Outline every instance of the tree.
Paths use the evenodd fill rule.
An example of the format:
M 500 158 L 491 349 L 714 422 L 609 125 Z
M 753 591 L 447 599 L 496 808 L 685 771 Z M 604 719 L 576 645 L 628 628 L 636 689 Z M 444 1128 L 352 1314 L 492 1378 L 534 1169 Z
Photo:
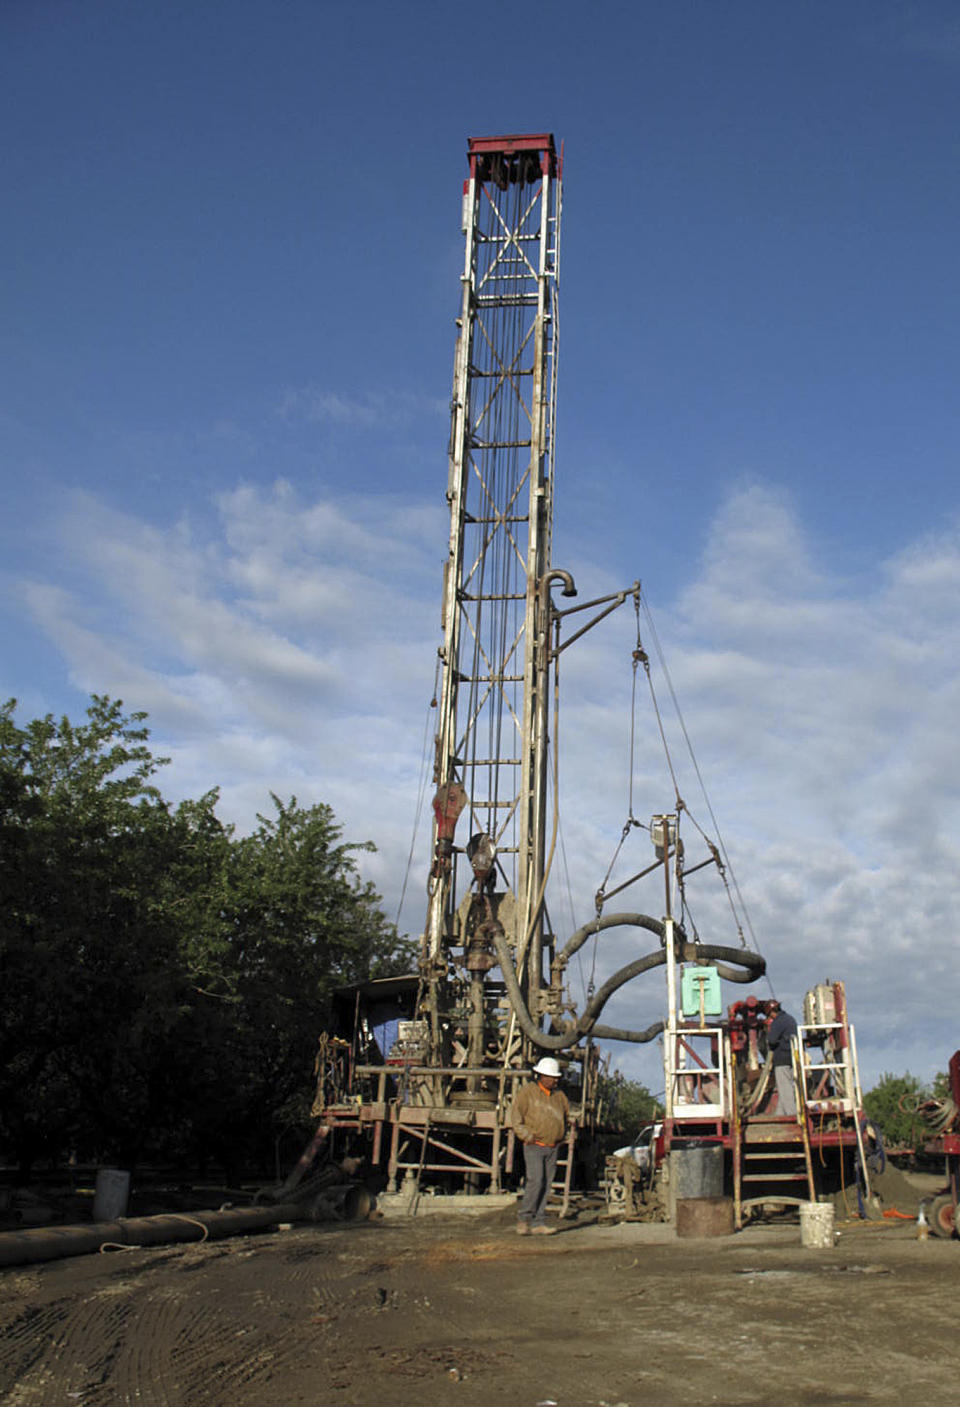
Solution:
M 663 1106 L 644 1084 L 638 1081 L 629 1080 L 618 1070 L 603 1080 L 601 1088 L 601 1096 L 609 1111 L 606 1121 L 615 1124 L 619 1130 L 632 1136 L 644 1124 L 662 1119 L 664 1111 Z
M 932 1087 L 932 1097 L 939 1100 L 944 1100 L 952 1098 L 952 1094 L 950 1076 L 949 1070 L 939 1072 L 935 1075 Z
M 231 842 L 221 872 L 199 892 L 201 914 L 185 941 L 186 966 L 204 999 L 201 1020 L 214 1025 L 219 1037 L 206 1050 L 219 1062 L 216 1070 L 204 1065 L 201 1087 L 195 1065 L 192 1076 L 201 1143 L 238 1157 L 259 1139 L 261 1157 L 267 1150 L 262 1140 L 279 1136 L 285 1126 L 306 1121 L 312 1092 L 310 1081 L 318 1034 L 327 1026 L 333 989 L 360 980 L 409 970 L 414 958 L 413 945 L 399 937 L 379 909 L 379 894 L 356 873 L 355 852 L 373 848 L 368 844 L 346 844 L 330 807 L 320 804 L 306 809 L 273 795 L 274 816 L 259 816 L 255 833 Z M 271 1114 L 252 1128 L 241 1112 L 251 1107 Z
M 923 1144 L 929 1136 L 929 1131 L 917 1111 L 919 1104 L 930 1096 L 931 1090 L 908 1072 L 900 1077 L 884 1072 L 875 1087 L 864 1095 L 864 1109 L 870 1119 L 878 1124 L 887 1148 L 909 1148 L 915 1150 Z
M 0 709 L 0 1142 L 23 1161 L 75 1147 L 81 1155 L 116 1158 L 128 1166 L 144 1155 L 266 1151 L 297 1098 L 307 1108 L 316 1038 L 326 1023 L 331 992 L 339 985 L 409 967 L 411 950 L 382 915 L 375 890 L 359 878 L 353 854 L 367 847 L 344 843 L 330 807 L 274 802 L 276 815 L 260 819 L 254 835 L 239 838 L 216 818 L 217 791 L 172 808 L 152 780 L 165 761 L 150 753 L 144 713 L 124 714 L 122 702 L 94 695 L 84 725 L 46 717 L 18 727 L 13 700 Z
M 120 1154 L 132 1128 L 149 1124 L 145 1071 L 151 1059 L 162 1057 L 161 1034 L 176 1003 L 171 978 L 175 970 L 175 931 L 154 896 L 172 841 L 169 813 L 151 779 L 164 760 L 150 755 L 143 714 L 124 715 L 121 703 L 94 695 L 83 726 L 48 716 L 18 728 L 12 700 L 0 709 L 0 961 L 5 976 L 0 1000 L 0 1132 L 25 1161 L 54 1147 L 75 1146 L 92 1133 Z

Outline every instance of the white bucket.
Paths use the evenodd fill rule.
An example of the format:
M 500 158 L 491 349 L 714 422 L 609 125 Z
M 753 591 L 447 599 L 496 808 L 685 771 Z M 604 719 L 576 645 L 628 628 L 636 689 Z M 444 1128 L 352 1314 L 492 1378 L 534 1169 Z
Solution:
M 129 1195 L 130 1172 L 111 1168 L 100 1168 L 96 1174 L 93 1216 L 94 1222 L 111 1221 L 126 1215 Z
M 801 1245 L 811 1248 L 832 1248 L 835 1243 L 834 1232 L 835 1210 L 832 1202 L 808 1202 L 800 1203 L 800 1217 Z

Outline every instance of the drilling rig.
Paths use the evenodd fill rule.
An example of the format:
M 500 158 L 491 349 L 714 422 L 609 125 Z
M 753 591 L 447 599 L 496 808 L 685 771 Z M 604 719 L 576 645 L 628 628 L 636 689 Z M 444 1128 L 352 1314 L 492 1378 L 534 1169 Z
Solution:
M 603 1026 L 597 1021 L 608 998 L 630 979 L 668 959 L 724 960 L 723 977 L 750 982 L 764 971 L 763 958 L 744 950 L 689 945 L 680 927 L 642 914 L 599 914 L 559 948 L 545 898 L 558 835 L 558 666 L 562 652 L 629 598 L 639 603 L 638 581 L 613 594 L 580 603 L 571 573 L 552 566 L 562 160 L 552 134 L 471 138 L 462 198 L 464 257 L 456 338 L 446 494 L 450 533 L 443 580 L 433 756 L 433 818 L 426 913 L 417 974 L 368 983 L 341 994 L 339 1034 L 324 1037 L 314 1110 L 329 1138 L 364 1138 L 374 1165 L 386 1164 L 387 1190 L 497 1193 L 514 1178 L 514 1138 L 507 1115 L 515 1090 L 542 1053 L 563 1059 L 573 1119 L 559 1166 L 564 1206 L 577 1177 L 595 1174 L 593 1140 L 600 1112 L 598 1039 L 649 1041 L 663 1029 L 661 1021 L 640 1032 Z M 579 1014 L 564 982 L 568 962 L 592 934 L 625 925 L 650 931 L 658 945 L 608 978 Z M 397 1037 L 383 1050 L 373 1035 L 393 1018 Z M 669 838 L 657 853 L 665 872 L 675 845 Z

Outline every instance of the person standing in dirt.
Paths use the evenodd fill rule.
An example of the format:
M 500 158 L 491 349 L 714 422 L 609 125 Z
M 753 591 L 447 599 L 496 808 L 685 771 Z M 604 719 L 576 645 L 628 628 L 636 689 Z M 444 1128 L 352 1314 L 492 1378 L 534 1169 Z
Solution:
M 797 1033 L 797 1022 L 790 1014 L 783 1010 L 780 1001 L 774 998 L 767 1003 L 769 1023 L 767 1029 L 767 1046 L 772 1058 L 774 1075 L 778 1100 L 778 1113 L 785 1116 L 795 1117 L 797 1112 L 796 1093 L 793 1070 L 791 1044 Z
M 567 1131 L 569 1120 L 569 1103 L 562 1091 L 557 1088 L 561 1077 L 560 1065 L 554 1057 L 542 1057 L 534 1067 L 535 1079 L 522 1086 L 514 1099 L 511 1110 L 511 1126 L 523 1145 L 525 1172 L 524 1193 L 518 1213 L 517 1234 L 555 1234 L 555 1228 L 547 1226 L 545 1221 L 546 1205 L 551 1189 L 558 1159 L 559 1147 Z

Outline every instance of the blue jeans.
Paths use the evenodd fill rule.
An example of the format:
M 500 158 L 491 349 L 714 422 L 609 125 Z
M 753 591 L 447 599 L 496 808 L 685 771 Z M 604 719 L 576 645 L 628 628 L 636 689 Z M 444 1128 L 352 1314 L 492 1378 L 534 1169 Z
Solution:
M 559 1146 L 546 1147 L 532 1143 L 523 1144 L 525 1175 L 524 1193 L 518 1213 L 518 1219 L 529 1221 L 535 1225 L 543 1225 L 545 1221 L 546 1204 L 550 1193 L 558 1159 Z

